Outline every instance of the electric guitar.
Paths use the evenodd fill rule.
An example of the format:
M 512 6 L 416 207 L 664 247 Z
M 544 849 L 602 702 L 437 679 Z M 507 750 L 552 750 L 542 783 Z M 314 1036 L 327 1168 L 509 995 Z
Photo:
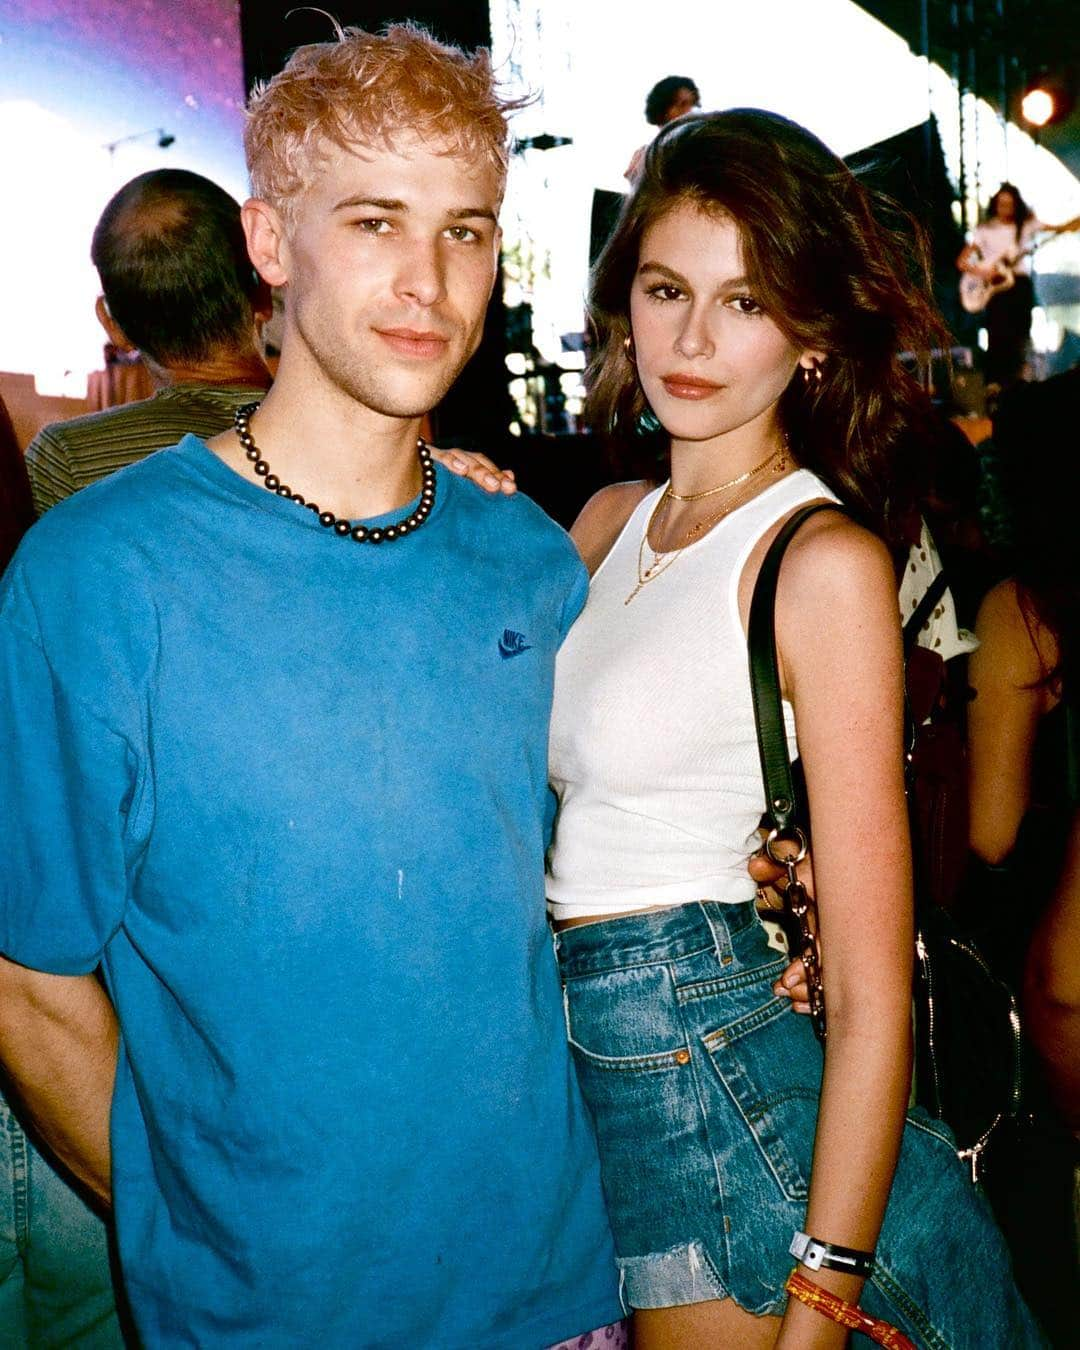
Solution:
M 1032 256 L 1049 238 L 1043 238 L 1033 243 L 1020 252 L 998 259 L 986 273 L 964 271 L 958 284 L 961 307 L 969 314 L 981 313 L 993 296 L 1012 287 L 1015 283 L 1017 265 L 1025 257 Z M 1060 226 L 1046 227 L 1046 233 L 1050 236 L 1069 231 L 1080 229 L 1080 216 Z M 978 247 L 973 245 L 974 252 L 981 259 Z

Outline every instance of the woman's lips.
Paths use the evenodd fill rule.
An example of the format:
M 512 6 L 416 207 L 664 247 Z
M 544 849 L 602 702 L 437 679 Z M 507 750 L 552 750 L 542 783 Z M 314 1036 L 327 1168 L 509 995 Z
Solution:
M 374 329 L 391 349 L 400 355 L 424 359 L 442 356 L 446 351 L 449 339 L 435 332 L 405 328 Z
M 707 398 L 721 390 L 723 386 L 697 377 L 677 373 L 662 377 L 661 381 L 667 393 L 674 398 L 692 401 L 699 401 Z

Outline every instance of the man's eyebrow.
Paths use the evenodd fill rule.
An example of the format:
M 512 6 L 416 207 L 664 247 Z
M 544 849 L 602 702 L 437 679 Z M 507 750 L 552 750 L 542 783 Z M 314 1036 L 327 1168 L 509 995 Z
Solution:
M 340 201 L 332 209 L 336 211 L 358 207 L 369 207 L 389 212 L 404 212 L 408 210 L 406 203 L 397 199 L 386 199 L 361 195 L 347 198 Z
M 401 200 L 360 195 L 349 197 L 338 202 L 333 208 L 333 212 L 357 208 L 370 208 L 391 213 L 407 214 L 409 210 L 408 204 Z M 454 220 L 477 219 L 486 219 L 496 223 L 498 217 L 490 207 L 482 206 L 468 206 L 447 211 L 447 217 Z
M 458 220 L 467 219 L 485 219 L 497 223 L 497 217 L 494 211 L 488 207 L 468 207 L 451 210 L 448 214 L 450 218 Z

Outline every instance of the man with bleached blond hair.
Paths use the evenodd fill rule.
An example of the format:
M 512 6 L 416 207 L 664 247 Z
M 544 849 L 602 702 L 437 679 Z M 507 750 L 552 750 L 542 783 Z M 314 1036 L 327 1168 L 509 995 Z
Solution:
M 272 390 L 209 443 L 192 437 L 61 502 L 29 534 L 0 589 L 0 796 L 8 829 L 0 904 L 0 1052 L 52 1148 L 116 1213 L 123 1281 L 147 1346 L 543 1347 L 619 1316 L 594 1146 L 573 1079 L 542 895 L 547 729 L 555 652 L 586 597 L 586 575 L 566 536 L 523 496 L 485 496 L 433 465 L 418 429 L 477 346 L 496 270 L 508 106 L 496 93 L 487 59 L 444 47 L 411 25 L 303 48 L 251 102 L 246 142 L 254 194 L 242 211 L 253 264 L 286 297 L 280 367 Z

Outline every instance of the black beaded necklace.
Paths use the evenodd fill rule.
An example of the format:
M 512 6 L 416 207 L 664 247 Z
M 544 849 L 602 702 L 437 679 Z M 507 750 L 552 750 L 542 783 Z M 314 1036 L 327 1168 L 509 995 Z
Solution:
M 361 525 L 354 526 L 347 518 L 339 518 L 295 492 L 270 471 L 270 467 L 255 443 L 250 430 L 250 418 L 260 405 L 258 401 L 236 408 L 234 419 L 236 433 L 255 474 L 262 479 L 265 488 L 279 496 L 288 498 L 311 511 L 325 528 L 332 529 L 340 537 L 349 537 L 356 542 L 377 544 L 384 541 L 394 541 L 418 529 L 429 516 L 434 505 L 436 490 L 436 474 L 430 450 L 422 439 L 418 439 L 417 448 L 422 478 L 420 501 L 412 513 L 388 525 L 371 528 Z

